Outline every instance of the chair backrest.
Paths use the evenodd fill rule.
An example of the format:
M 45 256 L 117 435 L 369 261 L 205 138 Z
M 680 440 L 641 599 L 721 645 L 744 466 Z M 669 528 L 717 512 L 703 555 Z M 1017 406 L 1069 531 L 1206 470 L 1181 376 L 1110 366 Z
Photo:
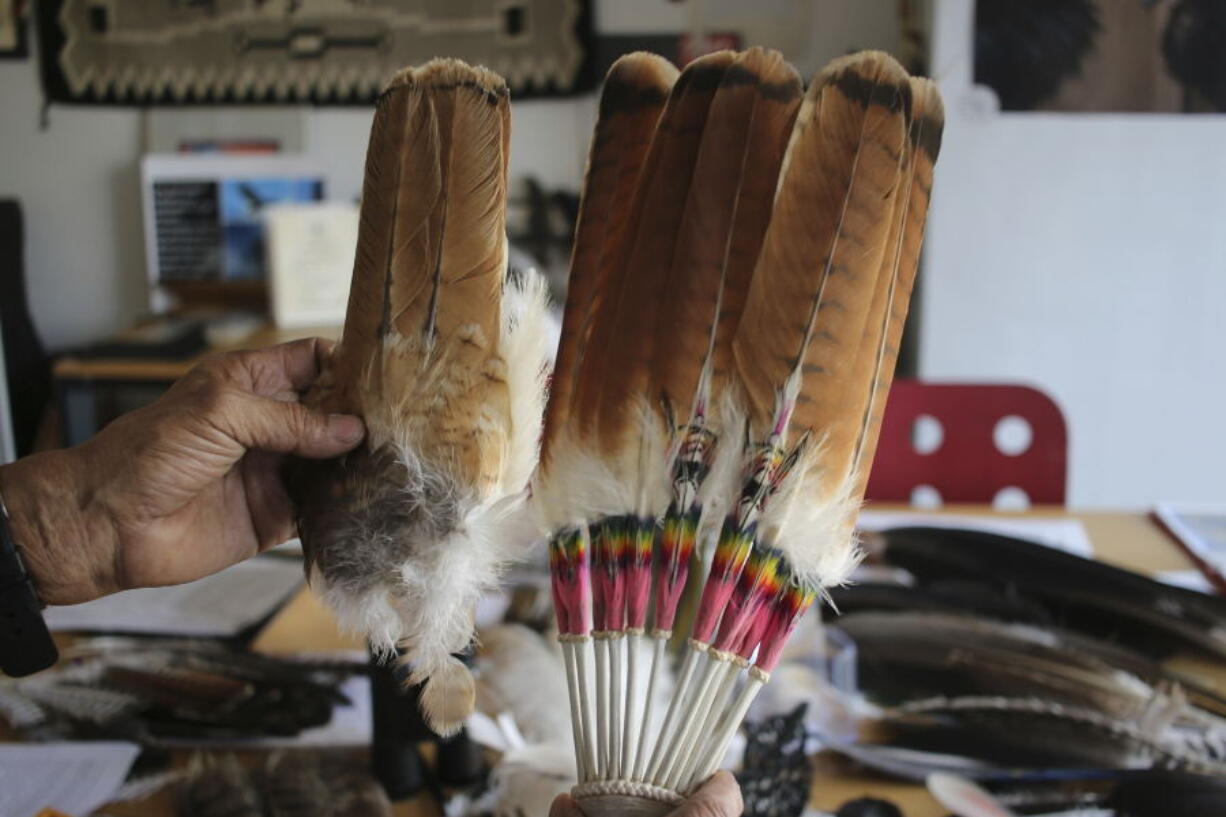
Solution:
M 24 228 L 20 205 L 16 200 L 0 199 L 0 352 L 4 358 L 4 366 L 0 368 L 0 376 L 6 377 L 12 432 L 16 456 L 23 456 L 31 452 L 45 410 L 51 398 L 51 377 L 50 362 L 34 327 L 27 301 L 24 262 Z
M 1062 412 L 1052 399 L 1037 389 L 1021 385 L 932 383 L 901 379 L 893 384 L 884 414 L 879 443 L 865 496 L 878 501 L 910 502 L 915 488 L 927 485 L 938 492 L 943 503 L 992 503 L 1002 489 L 1021 489 L 1032 504 L 1064 504 L 1066 487 L 1067 431 Z M 936 434 L 917 435 L 925 423 L 931 426 L 934 420 L 940 426 Z M 924 441 L 920 436 L 938 438 Z

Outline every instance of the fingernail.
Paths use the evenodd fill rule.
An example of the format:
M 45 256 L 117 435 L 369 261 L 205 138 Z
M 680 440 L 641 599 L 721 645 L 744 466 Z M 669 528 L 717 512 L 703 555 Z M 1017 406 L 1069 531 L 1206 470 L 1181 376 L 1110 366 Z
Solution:
M 358 443 L 365 435 L 365 428 L 363 422 L 357 416 L 344 414 L 330 414 L 328 418 L 328 429 L 330 434 L 339 441 L 349 444 Z

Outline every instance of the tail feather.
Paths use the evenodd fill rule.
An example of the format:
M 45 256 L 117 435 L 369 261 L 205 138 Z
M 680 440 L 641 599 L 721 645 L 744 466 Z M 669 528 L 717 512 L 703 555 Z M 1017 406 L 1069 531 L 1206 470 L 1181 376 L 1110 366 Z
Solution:
M 910 78 L 912 106 L 909 128 L 909 166 L 905 188 L 905 203 L 886 313 L 881 318 L 882 329 L 878 340 L 874 377 L 866 404 L 864 418 L 852 466 L 858 486 L 857 495 L 862 495 L 873 462 L 885 404 L 893 377 L 919 262 L 920 252 L 933 179 L 933 168 L 939 152 L 944 122 L 943 106 L 935 84 L 925 78 Z
M 755 48 L 743 53 L 727 68 L 708 112 L 688 194 L 677 230 L 676 247 L 661 298 L 661 318 L 656 327 L 649 392 L 653 399 L 663 400 L 679 427 L 691 423 L 697 398 L 711 405 L 722 390 L 722 382 L 711 385 L 710 377 L 726 373 L 732 340 L 769 218 L 783 152 L 803 90 L 799 77 L 777 52 Z M 705 372 L 710 394 L 698 395 Z
M 791 427 L 796 435 L 808 431 L 825 438 L 831 456 L 843 460 L 861 420 L 860 412 L 849 412 L 841 385 L 856 359 L 846 351 L 858 348 L 889 235 L 892 205 L 897 194 L 906 129 L 905 100 L 910 91 L 905 71 L 889 56 L 872 52 L 835 61 L 815 79 L 801 108 L 784 163 L 774 211 L 734 345 L 738 373 L 745 384 L 755 439 L 765 439 L 782 396 L 789 387 L 796 392 Z M 841 467 L 825 469 L 831 479 L 839 479 Z
M 747 398 L 752 440 L 760 444 L 782 432 L 778 445 L 796 446 L 794 467 L 771 479 L 781 480 L 763 515 L 763 537 L 782 550 L 798 575 L 820 582 L 839 579 L 856 559 L 850 526 L 857 500 L 848 476 L 863 420 L 870 365 L 859 353 L 875 299 L 880 308 L 886 294 L 879 284 L 892 232 L 897 244 L 897 206 L 905 158 L 910 86 L 906 72 L 888 55 L 870 52 L 834 61 L 815 78 L 802 105 L 784 161 L 778 196 L 732 351 Z
M 563 323 L 550 390 L 541 453 L 541 472 L 548 473 L 553 450 L 559 445 L 571 414 L 576 372 L 585 353 L 595 313 L 602 307 L 608 287 L 600 276 L 606 258 L 623 241 L 631 203 L 656 125 L 678 71 L 663 58 L 643 52 L 622 56 L 609 70 L 602 93 L 598 118 L 591 146 L 574 242 Z
M 676 81 L 647 154 L 629 217 L 628 238 L 622 253 L 604 259 L 612 302 L 593 327 L 590 346 L 577 377 L 576 415 L 581 427 L 595 432 L 604 456 L 624 461 L 623 478 L 633 480 L 637 470 L 640 409 L 647 385 L 656 320 L 660 310 L 660 296 L 674 256 L 677 227 L 690 182 L 709 105 L 723 74 L 734 58 L 730 52 L 716 52 L 693 61 Z
M 524 491 L 539 436 L 540 388 L 545 361 L 542 339 L 543 288 L 534 280 L 504 287 L 506 268 L 505 202 L 509 112 L 506 86 L 496 74 L 452 60 L 436 60 L 395 76 L 379 100 L 372 128 L 353 281 L 343 340 L 305 402 L 324 408 L 338 403 L 363 415 L 368 432 L 364 446 L 335 461 L 299 464 L 293 485 L 309 572 L 346 627 L 363 631 L 383 653 L 400 646 L 413 668 L 412 679 L 425 684 L 422 699 L 429 721 L 441 731 L 454 731 L 473 706 L 472 681 L 452 655 L 465 649 L 472 639 L 472 610 L 520 545 L 508 531 L 524 502 Z

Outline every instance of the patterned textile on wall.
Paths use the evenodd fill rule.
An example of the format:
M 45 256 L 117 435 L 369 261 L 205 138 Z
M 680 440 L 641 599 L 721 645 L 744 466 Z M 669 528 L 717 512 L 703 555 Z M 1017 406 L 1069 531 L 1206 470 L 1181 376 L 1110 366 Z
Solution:
M 201 103 L 239 104 L 300 103 L 333 104 L 369 104 L 394 70 L 442 55 L 489 67 L 504 76 L 516 96 L 575 94 L 593 87 L 591 0 L 43 0 L 38 7 L 43 81 L 49 101 L 130 105 Z

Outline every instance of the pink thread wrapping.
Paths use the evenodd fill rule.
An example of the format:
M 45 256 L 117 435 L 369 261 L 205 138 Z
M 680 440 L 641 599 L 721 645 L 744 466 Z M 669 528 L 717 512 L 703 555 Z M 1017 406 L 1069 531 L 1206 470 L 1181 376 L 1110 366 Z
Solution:
M 726 522 L 712 560 L 711 570 L 705 583 L 693 629 L 692 638 L 703 643 L 710 643 L 721 616 L 735 589 L 752 544 L 751 535 L 735 529 L 730 522 Z
M 630 544 L 625 572 L 626 602 L 626 627 L 640 630 L 645 627 L 651 591 L 651 566 L 655 527 L 651 519 L 642 519 L 637 521 Z

